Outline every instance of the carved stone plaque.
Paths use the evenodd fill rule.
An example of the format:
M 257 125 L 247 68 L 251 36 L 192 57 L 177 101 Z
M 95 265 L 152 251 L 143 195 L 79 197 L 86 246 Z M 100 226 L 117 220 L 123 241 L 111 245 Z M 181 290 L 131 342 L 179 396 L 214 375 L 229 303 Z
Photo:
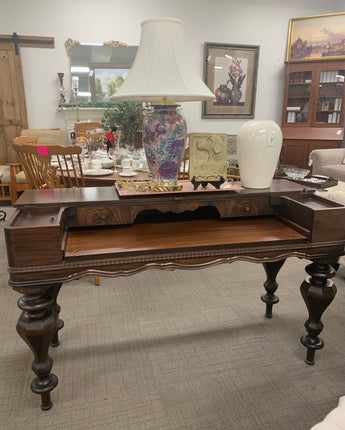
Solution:
M 218 181 L 222 178 L 227 179 L 227 135 L 224 133 L 191 133 L 189 139 L 190 160 L 189 179 L 192 180 L 193 178 L 197 181 L 203 182 L 209 182 Z

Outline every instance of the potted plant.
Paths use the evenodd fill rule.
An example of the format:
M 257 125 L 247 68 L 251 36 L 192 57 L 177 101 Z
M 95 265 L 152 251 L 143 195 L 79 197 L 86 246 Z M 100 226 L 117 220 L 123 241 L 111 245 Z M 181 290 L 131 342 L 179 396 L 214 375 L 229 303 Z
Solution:
M 105 110 L 102 121 L 103 126 L 107 128 L 114 127 L 118 127 L 121 132 L 121 142 L 128 146 L 136 149 L 142 146 L 141 135 L 142 134 L 143 122 L 145 111 L 141 103 L 129 102 L 120 102 L 114 103 L 114 107 Z

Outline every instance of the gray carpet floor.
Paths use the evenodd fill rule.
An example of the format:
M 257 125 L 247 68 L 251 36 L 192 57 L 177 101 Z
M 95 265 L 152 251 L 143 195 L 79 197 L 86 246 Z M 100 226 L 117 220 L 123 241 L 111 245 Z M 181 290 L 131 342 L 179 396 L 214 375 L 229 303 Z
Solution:
M 20 295 L 8 286 L 7 262 L 2 230 L 0 234 L 1 288 L 0 331 L 0 429 L 38 429 L 197 430 L 308 430 L 337 405 L 339 397 L 345 394 L 345 349 L 344 344 L 345 310 L 345 269 L 342 265 L 334 279 L 338 289 L 337 297 L 323 316 L 325 348 L 317 352 L 315 366 L 304 364 L 306 349 L 300 344 L 300 336 L 305 333 L 304 324 L 308 313 L 298 289 L 306 274 L 303 267 L 309 262 L 293 258 L 287 261 L 278 276 L 280 301 L 274 308 L 274 316 L 270 321 L 264 317 L 264 305 L 260 300 L 266 275 L 261 265 L 241 262 L 195 271 L 169 271 L 151 270 L 126 278 L 101 278 L 101 286 L 95 287 L 92 276 L 67 284 L 60 291 L 59 301 L 65 326 L 60 333 L 61 345 L 50 350 L 54 361 L 53 372 L 59 377 L 59 384 L 52 393 L 53 409 L 43 412 L 40 408 L 40 398 L 31 392 L 30 383 L 34 376 L 31 370 L 32 353 L 16 333 L 15 326 L 20 312 L 15 303 Z M 5 207 L 10 216 L 12 207 Z

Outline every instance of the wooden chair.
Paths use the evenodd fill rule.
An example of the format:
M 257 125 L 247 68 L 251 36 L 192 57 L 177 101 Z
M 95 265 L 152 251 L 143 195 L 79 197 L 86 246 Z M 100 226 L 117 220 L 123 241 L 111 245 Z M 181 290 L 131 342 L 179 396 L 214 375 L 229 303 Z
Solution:
M 44 145 L 40 145 L 33 143 L 23 143 L 23 137 L 13 139 L 13 148 L 18 155 L 30 187 L 34 189 L 78 187 L 85 185 L 80 156 L 82 149 L 78 146 L 70 146 L 50 144 Z
M 183 158 L 180 170 L 178 177 L 178 179 L 182 180 L 185 179 L 189 179 L 189 147 L 190 146 L 186 145 L 184 151 Z
M 190 156 L 189 147 L 189 137 L 190 137 L 189 133 L 187 133 L 186 138 L 185 148 L 184 151 L 182 163 L 180 169 L 180 171 L 178 175 L 178 179 L 182 180 L 185 179 L 189 179 L 189 160 Z
M 86 136 L 86 132 L 89 130 L 97 129 L 101 129 L 103 127 L 102 126 L 101 122 L 76 122 L 74 126 L 75 137 L 77 140 L 81 138 L 85 138 Z
M 24 143 L 47 144 L 56 144 L 65 145 L 65 136 L 63 132 L 59 129 L 23 129 L 21 132 L 21 136 L 16 138 L 18 142 Z M 30 186 L 25 176 L 21 163 L 17 162 L 8 163 L 10 171 L 11 193 L 10 191 L 11 200 L 11 204 L 14 204 L 18 197 L 20 193 L 30 188 Z
M 80 157 L 82 150 L 79 146 L 69 146 L 52 144 L 42 145 L 38 145 L 34 143 L 22 143 L 22 138 L 15 138 L 13 144 L 13 149 L 17 152 L 29 184 L 31 188 L 36 189 L 66 188 L 69 187 L 80 187 L 85 186 L 85 182 Z M 94 275 L 95 285 L 100 285 L 100 279 L 98 275 Z
M 234 181 L 239 181 L 240 179 L 240 174 L 239 167 L 235 166 L 228 165 L 227 168 L 227 178 Z
M 0 183 L 0 201 L 7 201 L 11 199 L 10 190 L 10 183 L 6 183 L 8 182 L 4 183 Z
M 103 146 L 102 141 L 103 136 L 104 138 L 105 131 L 97 132 L 91 132 L 87 131 L 85 135 L 88 149 L 89 152 L 96 151 L 102 147 Z
M 12 196 L 11 177 L 11 173 L 9 163 L 1 165 L 0 166 L 0 201 L 11 201 L 11 203 L 13 199 Z
M 9 163 L 10 168 L 11 184 L 11 204 L 14 204 L 18 197 L 20 193 L 28 189 L 32 188 L 29 183 L 26 177 L 21 162 L 15 163 Z M 38 136 L 22 136 L 14 138 L 13 141 L 14 142 L 22 144 L 28 144 L 37 145 L 38 141 Z

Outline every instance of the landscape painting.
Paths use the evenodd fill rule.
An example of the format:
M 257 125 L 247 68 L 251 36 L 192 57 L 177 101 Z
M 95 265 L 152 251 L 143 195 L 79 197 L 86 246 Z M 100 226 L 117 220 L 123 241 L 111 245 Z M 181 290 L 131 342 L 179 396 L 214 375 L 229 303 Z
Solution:
M 110 102 L 110 98 L 117 90 L 122 84 L 127 77 L 131 69 L 129 68 L 94 68 L 95 90 L 95 94 L 96 102 Z
M 287 61 L 323 60 L 334 58 L 345 58 L 345 13 L 332 14 L 290 19 L 287 55 Z

